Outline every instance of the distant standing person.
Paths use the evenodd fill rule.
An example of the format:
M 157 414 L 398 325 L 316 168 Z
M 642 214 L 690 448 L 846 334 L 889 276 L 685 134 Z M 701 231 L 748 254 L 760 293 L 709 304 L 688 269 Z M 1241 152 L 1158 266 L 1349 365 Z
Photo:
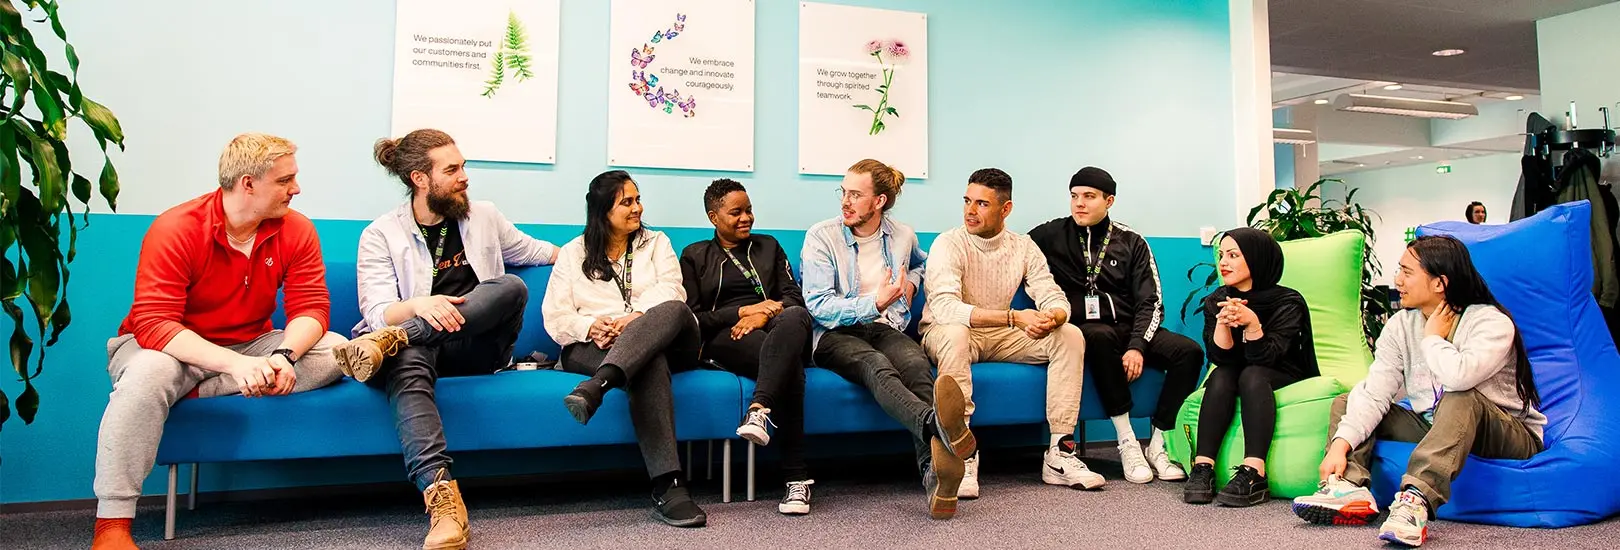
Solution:
M 1468 204 L 1465 214 L 1465 219 L 1472 224 L 1482 224 L 1486 221 L 1487 215 L 1486 207 L 1480 201 L 1475 201 Z

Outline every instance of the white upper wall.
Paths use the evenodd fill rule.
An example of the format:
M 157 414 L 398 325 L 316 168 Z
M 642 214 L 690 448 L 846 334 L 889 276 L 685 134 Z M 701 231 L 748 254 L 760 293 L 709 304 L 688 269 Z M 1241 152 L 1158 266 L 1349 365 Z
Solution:
M 1577 121 L 1581 127 L 1602 127 L 1602 118 L 1596 108 L 1606 106 L 1611 109 L 1611 119 L 1620 124 L 1620 113 L 1613 112 L 1620 99 L 1620 50 L 1620 2 L 1542 20 L 1537 23 L 1538 48 L 1541 77 L 1542 114 L 1561 126 L 1570 101 L 1575 101 L 1578 111 Z

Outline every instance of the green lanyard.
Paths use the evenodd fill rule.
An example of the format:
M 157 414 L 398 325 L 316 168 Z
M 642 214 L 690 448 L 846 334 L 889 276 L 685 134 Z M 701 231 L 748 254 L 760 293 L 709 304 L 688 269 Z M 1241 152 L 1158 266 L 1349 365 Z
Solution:
M 439 263 L 442 259 L 444 251 L 444 247 L 448 230 L 448 224 L 440 226 L 439 233 L 439 240 L 432 255 L 432 276 L 436 278 L 439 273 Z M 418 226 L 426 242 L 430 238 L 426 227 Z
M 749 281 L 762 299 L 769 299 L 760 279 L 757 274 L 757 270 L 753 266 L 750 256 L 747 268 L 735 256 L 731 250 L 722 247 L 722 249 L 731 261 L 737 268 Z
M 633 252 L 628 245 L 624 258 L 624 273 L 622 279 L 616 272 L 613 277 L 614 281 L 619 288 L 624 302 L 625 313 L 633 312 L 632 301 L 633 279 Z
M 1095 293 L 1097 289 L 1096 284 L 1106 252 L 1106 250 L 1110 242 L 1113 231 L 1112 223 L 1109 227 L 1097 256 L 1095 262 L 1092 261 L 1089 245 L 1089 231 L 1087 242 L 1082 244 L 1087 263 L 1087 288 L 1089 292 Z

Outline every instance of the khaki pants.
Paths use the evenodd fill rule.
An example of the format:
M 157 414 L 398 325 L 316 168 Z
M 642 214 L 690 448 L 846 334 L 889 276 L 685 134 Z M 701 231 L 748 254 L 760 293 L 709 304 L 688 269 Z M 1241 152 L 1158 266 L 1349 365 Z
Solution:
M 1047 363 L 1046 412 L 1052 434 L 1073 434 L 1077 425 L 1080 402 L 1085 344 L 1083 335 L 1078 327 L 1065 322 L 1045 338 L 1037 340 L 1028 338 L 1022 330 L 1008 327 L 972 328 L 956 325 L 930 325 L 924 333 L 922 343 L 929 356 L 935 361 L 940 375 L 949 375 L 957 380 L 967 400 L 967 413 L 970 417 L 976 409 L 972 399 L 972 364 L 981 361 L 995 361 L 1032 364 Z
M 1485 458 L 1526 459 L 1541 451 L 1544 444 L 1529 428 L 1475 390 L 1446 393 L 1436 407 L 1432 425 L 1418 413 L 1393 405 L 1369 438 L 1349 453 L 1344 480 L 1367 487 L 1375 439 L 1417 443 L 1400 486 L 1413 486 L 1423 493 L 1432 511 L 1448 501 L 1450 494 L 1450 484 L 1459 474 L 1469 454 Z M 1347 409 L 1349 393 L 1336 398 L 1331 411 L 1329 437 L 1336 432 Z

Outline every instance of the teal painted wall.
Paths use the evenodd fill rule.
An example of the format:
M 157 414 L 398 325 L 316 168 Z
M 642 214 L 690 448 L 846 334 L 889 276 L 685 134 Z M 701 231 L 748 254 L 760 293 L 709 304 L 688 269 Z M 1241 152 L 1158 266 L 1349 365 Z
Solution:
M 329 260 L 352 261 L 361 227 L 402 200 L 402 191 L 370 159 L 370 143 L 388 133 L 394 3 L 386 0 L 243 2 L 180 0 L 162 5 L 114 0 L 80 0 L 61 7 L 82 62 L 81 83 L 90 94 L 119 114 L 129 138 L 128 151 L 116 155 L 125 188 L 118 215 L 96 215 L 82 237 L 70 287 L 76 321 L 50 353 L 39 387 L 44 403 L 38 421 L 26 427 L 14 419 L 0 433 L 0 503 L 91 498 L 96 431 L 110 385 L 105 373 L 105 343 L 129 308 L 137 249 L 152 214 L 214 188 L 218 150 L 236 132 L 265 130 L 297 140 L 304 192 L 293 205 L 318 221 Z M 983 166 L 1001 166 L 1017 181 L 1012 229 L 1021 231 L 1067 212 L 1065 183 L 1070 174 L 1089 163 L 1105 167 L 1121 182 L 1116 217 L 1151 237 L 1173 311 L 1189 288 L 1183 273 L 1209 254 L 1193 237 L 1200 226 L 1236 226 L 1228 4 L 1221 0 L 980 2 L 969 0 L 853 0 L 834 2 L 930 13 L 930 179 L 909 182 L 893 215 L 930 234 L 960 224 L 960 190 L 968 173 Z M 756 160 L 753 174 L 635 169 L 648 205 L 647 220 L 685 242 L 701 237 L 707 225 L 697 199 L 709 181 L 724 174 L 749 184 L 762 227 L 797 231 L 835 214 L 834 178 L 797 175 L 797 3 L 784 0 L 757 1 Z M 472 171 L 472 197 L 497 202 L 508 216 L 536 235 L 560 242 L 574 236 L 583 220 L 582 196 L 588 179 L 606 168 L 605 57 L 608 1 L 564 0 L 557 165 L 477 164 Z M 203 468 L 203 487 L 211 491 L 403 479 L 397 456 L 359 459 L 233 464 Z M 537 471 L 542 464 L 498 457 L 468 456 L 457 469 L 470 475 Z M 14 397 L 22 388 L 11 377 L 0 377 L 0 386 Z M 160 473 L 147 480 L 147 493 L 163 491 Z M 337 419 L 288 419 L 294 438 L 298 423 Z M 82 153 L 87 132 L 73 141 Z

